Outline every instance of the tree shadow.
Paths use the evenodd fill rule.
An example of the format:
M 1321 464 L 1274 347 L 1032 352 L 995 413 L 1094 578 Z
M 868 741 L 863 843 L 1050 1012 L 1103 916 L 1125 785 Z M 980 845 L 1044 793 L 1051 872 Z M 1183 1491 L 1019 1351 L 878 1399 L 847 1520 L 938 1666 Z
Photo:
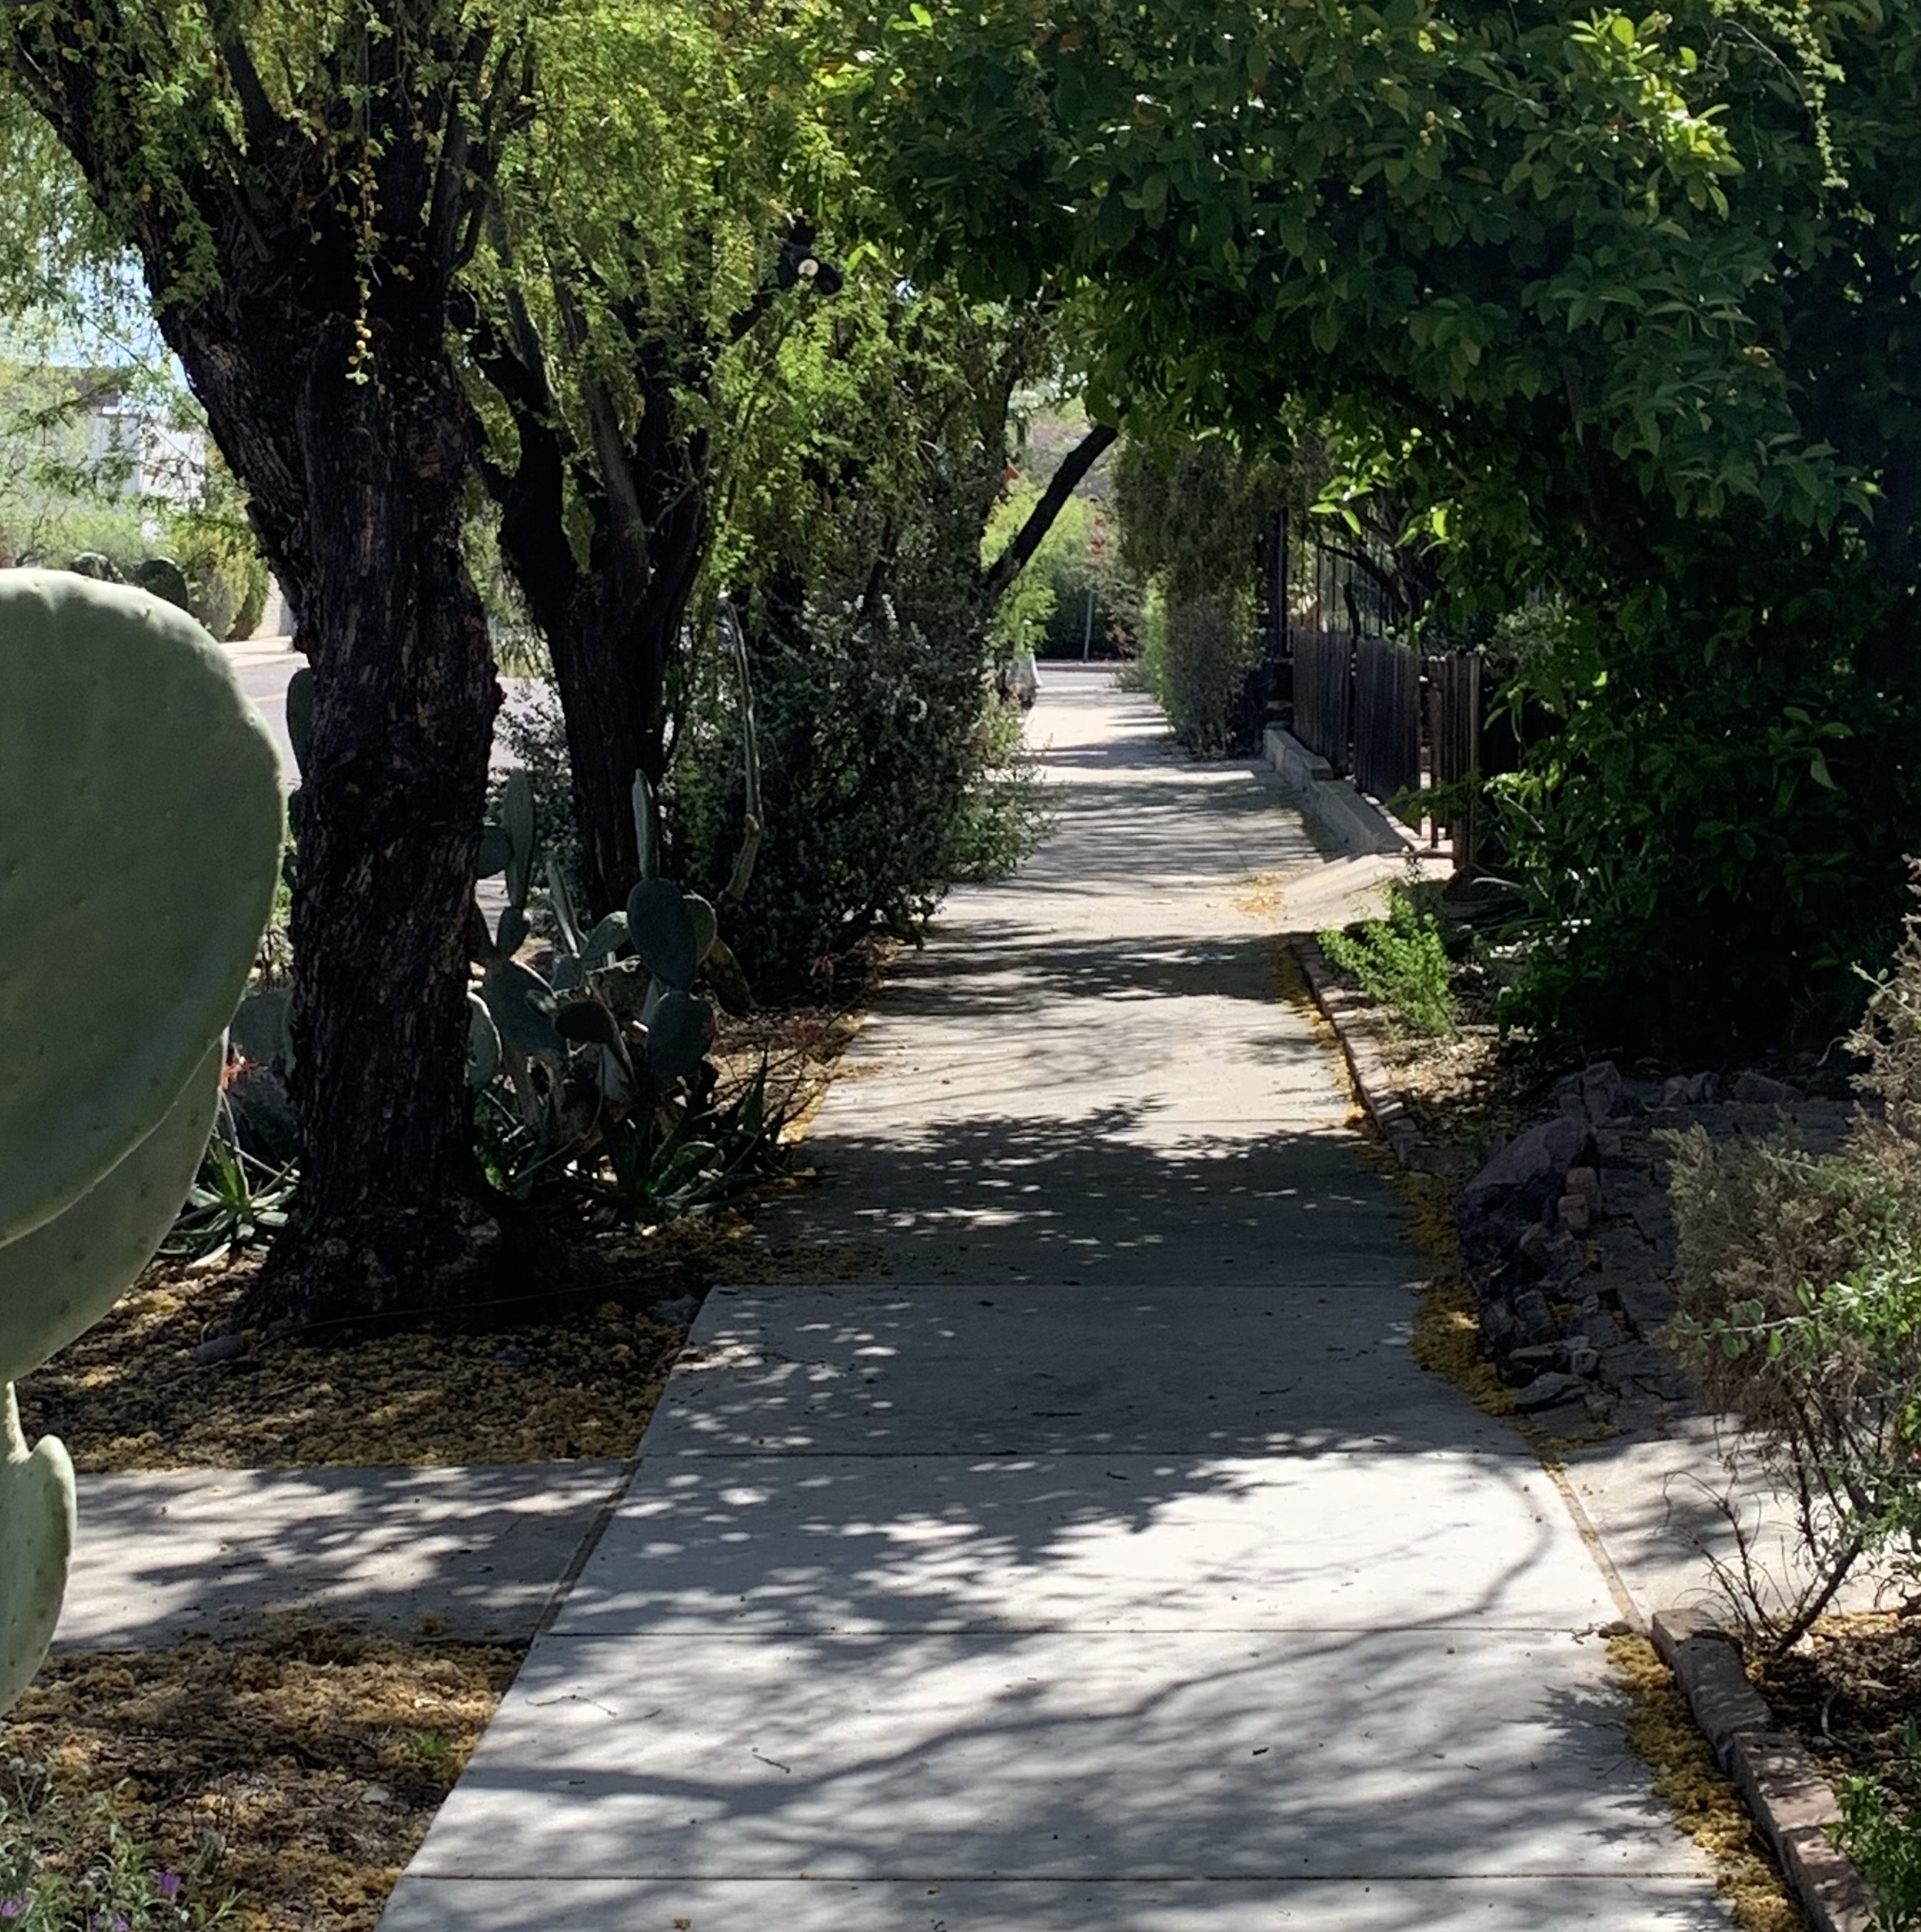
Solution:
M 895 1275 L 918 1280 L 1076 1283 L 1382 1279 L 1401 1282 L 1424 1271 L 1399 1237 L 1404 1212 L 1382 1181 L 1362 1165 L 1342 1099 L 1331 1092 L 1321 1099 L 1322 1125 L 1289 1130 L 1266 1120 L 1210 1124 L 1147 1104 L 1098 1107 L 1077 1118 L 983 1112 L 958 1119 L 880 1120 L 865 1133 L 842 1126 L 814 1147 L 822 1185 L 771 1207 L 762 1220 L 771 1239 L 872 1242 Z
M 243 1635 L 270 1618 L 295 1614 L 358 1624 L 387 1634 L 516 1642 L 530 1639 L 595 1518 L 628 1472 L 621 1462 L 586 1461 L 440 1469 L 339 1469 L 179 1471 L 79 1478 L 80 1534 L 56 1647 L 59 1650 L 165 1649 L 194 1634 Z

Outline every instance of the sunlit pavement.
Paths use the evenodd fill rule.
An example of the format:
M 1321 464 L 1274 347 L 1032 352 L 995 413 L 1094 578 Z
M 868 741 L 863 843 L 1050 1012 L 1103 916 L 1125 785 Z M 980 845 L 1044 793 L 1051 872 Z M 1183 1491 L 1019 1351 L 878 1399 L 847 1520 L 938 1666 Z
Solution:
M 1076 670 L 1052 673 L 1032 726 L 1060 790 L 1055 835 L 1016 882 L 958 894 L 926 951 L 903 962 L 810 1136 L 823 1183 L 782 1211 L 776 1237 L 870 1245 L 888 1271 L 863 1284 L 717 1291 L 670 1383 L 630 1489 L 393 1897 L 386 1931 L 823 1932 L 1448 1932 L 1725 1927 L 1703 1859 L 1654 1800 L 1595 1629 L 1619 1611 L 1540 1465 L 1407 1353 L 1420 1261 L 1399 1238 L 1395 1199 L 1364 1160 L 1330 1052 L 1276 988 L 1274 932 L 1283 905 L 1340 889 L 1295 816 L 1251 767 L 1181 759 L 1145 703 Z

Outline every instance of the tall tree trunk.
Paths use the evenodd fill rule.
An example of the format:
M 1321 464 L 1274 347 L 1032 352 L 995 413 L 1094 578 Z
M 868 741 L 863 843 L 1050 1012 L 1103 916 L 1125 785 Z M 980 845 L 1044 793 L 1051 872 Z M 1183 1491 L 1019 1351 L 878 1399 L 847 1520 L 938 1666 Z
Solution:
M 639 874 L 631 794 L 637 771 L 658 788 L 665 775 L 668 678 L 706 544 L 705 518 L 698 503 L 674 527 L 657 528 L 647 581 L 634 595 L 604 574 L 581 580 L 564 612 L 541 626 L 548 645 L 565 721 L 587 897 L 595 918 L 623 906 Z
M 471 1297 L 502 1243 L 472 1151 L 466 1069 L 468 915 L 496 693 L 482 607 L 462 557 L 463 486 L 478 446 L 477 425 L 448 351 L 448 313 L 453 277 L 475 244 L 484 189 L 510 133 L 526 124 L 533 84 L 527 49 L 449 0 L 396 0 L 345 25 L 303 76 L 276 60 L 275 23 L 246 9 L 214 8 L 217 73 L 183 81 L 161 33 L 134 28 L 113 0 L 49 0 L 0 37 L 7 62 L 142 259 L 163 332 L 183 364 L 276 570 L 294 597 L 313 676 L 312 732 L 303 775 L 294 912 L 293 1083 L 302 1152 L 295 1209 L 259 1283 L 256 1313 L 294 1322 L 357 1321 L 432 1309 Z M 297 92 L 290 104 L 269 90 L 263 70 Z
M 462 489 L 473 439 L 471 415 L 431 316 L 407 355 L 390 338 L 379 381 L 353 381 L 342 329 L 306 317 L 307 358 L 261 356 L 202 309 L 173 309 L 166 326 L 224 450 L 251 492 L 255 518 L 294 598 L 313 680 L 312 731 L 303 766 L 294 902 L 293 1095 L 300 1129 L 303 1174 L 294 1214 L 273 1249 L 258 1293 L 261 1315 L 298 1321 L 389 1317 L 459 1303 L 480 1286 L 501 1241 L 471 1150 L 471 1099 L 465 1084 L 468 918 L 497 692 L 483 610 L 462 554 Z
M 588 410 L 604 419 L 590 455 L 560 427 L 544 354 L 523 316 L 514 346 L 477 321 L 476 355 L 514 415 L 520 448 L 512 471 L 485 465 L 488 483 L 501 508 L 500 550 L 548 648 L 564 716 L 587 901 L 596 919 L 623 906 L 639 874 L 631 794 L 637 771 L 658 788 L 665 777 L 669 677 L 709 537 L 707 437 L 684 427 L 671 368 L 639 355 L 635 372 L 643 402 L 638 424 L 630 437 L 611 430 L 612 410 L 588 387 Z M 592 518 L 587 567 L 576 562 L 568 527 L 570 492 Z

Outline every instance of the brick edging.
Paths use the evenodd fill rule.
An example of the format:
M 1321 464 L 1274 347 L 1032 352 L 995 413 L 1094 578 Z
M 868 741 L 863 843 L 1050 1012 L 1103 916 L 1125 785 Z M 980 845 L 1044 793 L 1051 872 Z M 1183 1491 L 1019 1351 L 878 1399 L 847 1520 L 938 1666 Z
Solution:
M 1314 936 L 1297 933 L 1287 941 L 1318 1009 L 1334 1032 L 1354 1086 L 1380 1138 L 1402 1169 L 1450 1177 L 1460 1172 L 1460 1159 L 1436 1147 L 1422 1134 L 1406 1108 L 1371 1035 L 1356 1022 L 1371 1004 L 1364 996 L 1341 985 Z
M 1777 1729 L 1765 1700 L 1747 1680 L 1737 1646 L 1717 1623 L 1700 1611 L 1672 1610 L 1656 1613 L 1650 1631 L 1657 1650 L 1671 1670 L 1719 1764 L 1742 1796 L 1815 1932 L 1866 1932 L 1872 1916 L 1867 1887 L 1854 1863 L 1829 1838 L 1826 1827 L 1840 1816 L 1833 1792 L 1799 1737 Z

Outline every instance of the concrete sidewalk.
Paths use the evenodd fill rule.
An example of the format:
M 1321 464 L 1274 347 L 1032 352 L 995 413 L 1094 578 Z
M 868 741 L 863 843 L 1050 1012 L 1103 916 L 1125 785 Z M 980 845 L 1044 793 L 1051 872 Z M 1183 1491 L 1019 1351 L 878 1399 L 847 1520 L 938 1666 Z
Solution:
M 269 1616 L 350 1620 L 386 1635 L 523 1642 L 531 1637 L 593 1524 L 627 1471 L 622 1463 L 584 1461 L 442 1468 L 183 1470 L 79 1477 L 80 1532 L 55 1641 L 61 1651 L 170 1647 L 195 1634 L 252 1633 Z
M 1301 1013 L 1276 996 L 1274 931 L 1287 900 L 1317 921 L 1372 876 L 1323 867 L 1296 820 L 1249 766 L 1193 766 L 1167 749 L 1154 714 L 1097 674 L 1053 673 L 1034 721 L 1064 790 L 1056 836 L 1017 882 L 959 896 L 930 948 L 895 977 L 810 1141 L 826 1184 L 789 1207 L 781 1237 L 872 1241 L 893 1272 L 865 1285 L 723 1291 L 711 1297 L 645 1442 L 638 1475 L 390 1903 L 385 1932 L 1390 1932 L 1681 1931 L 1728 1925 L 1702 1855 L 1674 1828 L 1623 1737 L 1624 1706 L 1594 1631 L 1620 1613 L 1550 1481 L 1514 1439 L 1410 1359 L 1418 1259 L 1399 1241 L 1394 1198 L 1363 1160 L 1331 1056 Z

